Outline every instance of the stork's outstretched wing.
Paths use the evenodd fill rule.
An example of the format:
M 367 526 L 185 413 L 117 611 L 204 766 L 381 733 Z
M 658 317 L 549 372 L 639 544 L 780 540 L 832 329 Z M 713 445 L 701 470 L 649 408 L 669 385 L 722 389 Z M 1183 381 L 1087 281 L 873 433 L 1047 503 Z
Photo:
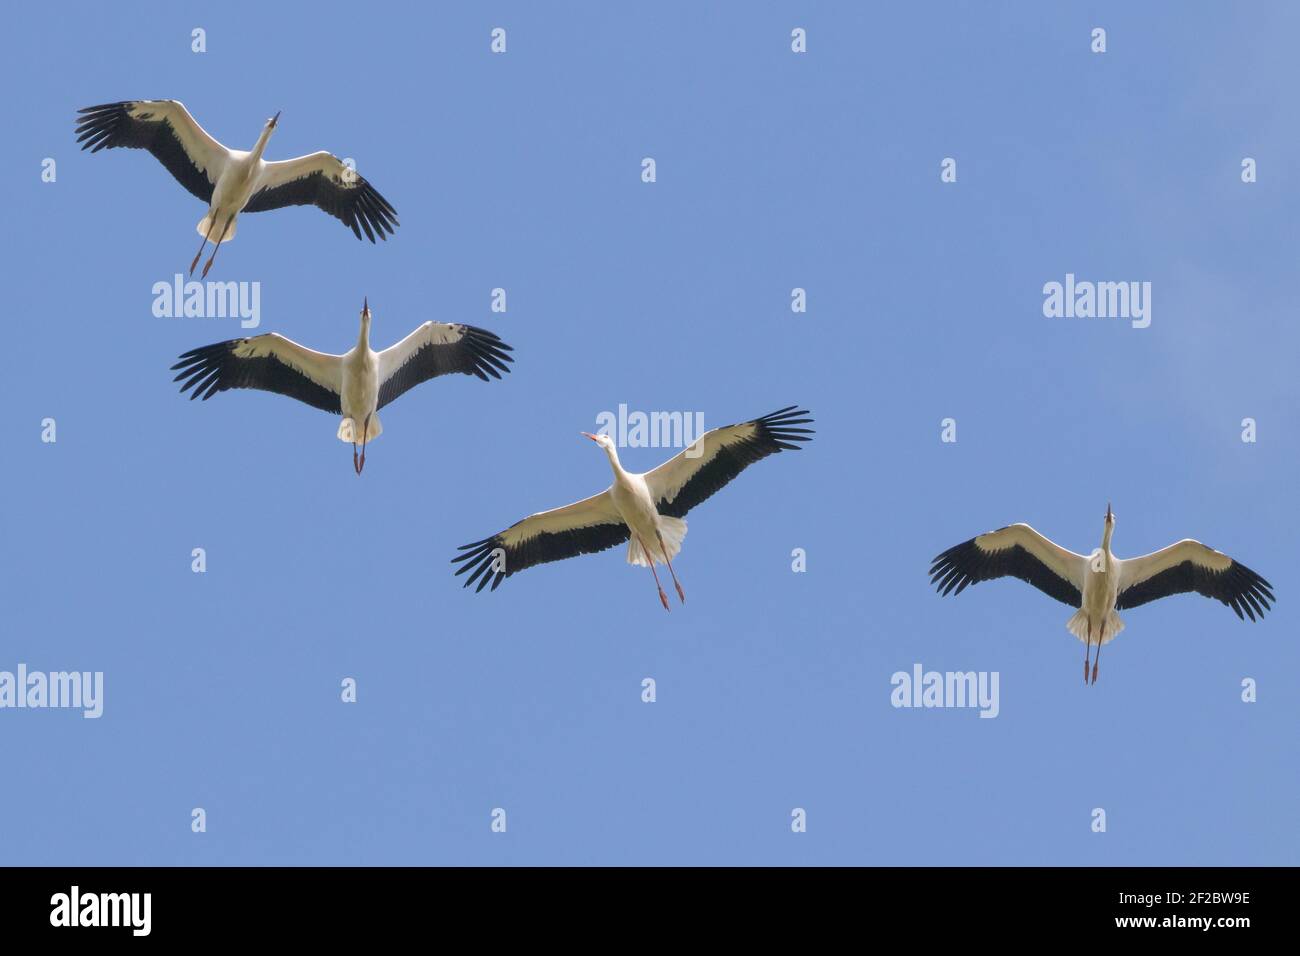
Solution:
M 1061 547 L 1040 534 L 1027 524 L 1017 523 L 977 537 L 948 549 L 935 558 L 930 569 L 931 581 L 944 596 L 955 589 L 958 594 L 969 585 L 1005 576 L 1014 576 L 1032 585 L 1057 600 L 1077 608 L 1082 603 L 1082 590 L 1088 567 L 1088 558 Z
M 249 338 L 231 340 L 195 349 L 183 354 L 172 370 L 180 370 L 174 381 L 181 381 L 181 393 L 191 390 L 190 400 L 201 396 L 205 401 L 217 392 L 237 388 L 251 388 L 282 394 L 331 413 L 341 414 L 342 357 L 308 349 L 274 332 Z
M 264 211 L 294 205 L 314 205 L 341 221 L 351 229 L 360 241 L 363 231 L 373 244 L 376 237 L 386 240 L 388 234 L 393 234 L 398 224 L 396 211 L 372 185 L 341 160 L 325 150 L 285 161 L 268 162 L 259 188 L 244 207 L 244 212 Z
M 810 412 L 789 406 L 757 419 L 710 430 L 685 450 L 643 476 L 660 514 L 681 518 L 697 505 L 721 489 L 752 463 L 784 450 L 800 450 L 799 442 L 809 441 L 814 430 L 797 426 L 811 423 Z
M 398 343 L 379 353 L 379 392 L 378 407 L 382 408 L 413 387 L 434 377 L 452 373 L 471 374 L 487 382 L 489 376 L 499 379 L 513 360 L 507 353 L 513 349 L 491 332 L 474 326 L 430 322 L 423 324 Z
M 178 100 L 141 100 L 104 104 L 78 110 L 76 135 L 83 148 L 96 152 L 105 148 L 147 148 L 188 191 L 206 203 L 210 203 L 215 185 L 228 161 L 229 151 L 202 128 Z
M 468 587 L 481 577 L 476 590 L 481 591 L 490 580 L 493 591 L 505 577 L 535 565 L 608 549 L 628 540 L 631 534 L 612 501 L 611 492 L 607 491 L 563 507 L 531 515 L 492 537 L 463 546 L 452 562 L 461 564 L 454 574 L 459 575 L 473 570 L 463 585 Z
M 1263 616 L 1275 600 L 1271 584 L 1255 572 L 1222 553 L 1192 539 L 1186 539 L 1142 557 L 1121 561 L 1119 591 L 1116 605 L 1118 609 L 1132 608 L 1166 596 L 1194 591 L 1231 607 L 1239 618 L 1253 620 Z

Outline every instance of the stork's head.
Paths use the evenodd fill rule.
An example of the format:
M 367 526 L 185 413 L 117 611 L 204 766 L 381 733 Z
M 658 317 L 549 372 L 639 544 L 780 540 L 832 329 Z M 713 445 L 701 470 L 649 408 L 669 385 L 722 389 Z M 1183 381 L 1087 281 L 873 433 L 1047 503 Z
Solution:
M 371 313 L 368 307 L 368 296 L 363 301 L 363 307 L 360 313 L 360 328 L 358 340 L 358 346 L 364 350 L 369 348 L 369 336 L 371 325 Z
M 607 452 L 614 451 L 614 445 L 613 441 L 608 434 L 593 434 L 585 432 L 579 433 L 594 442 Z
M 1107 511 L 1105 517 L 1105 523 L 1108 528 L 1113 528 L 1116 518 L 1111 508 L 1111 505 L 1108 501 Z
M 616 445 L 614 441 L 609 435 L 604 433 L 594 434 L 582 432 L 582 435 L 596 443 L 606 454 L 612 465 L 618 465 L 619 461 Z
M 278 121 L 282 111 L 278 111 L 275 115 L 267 120 L 266 126 L 268 133 L 272 131 L 277 127 Z

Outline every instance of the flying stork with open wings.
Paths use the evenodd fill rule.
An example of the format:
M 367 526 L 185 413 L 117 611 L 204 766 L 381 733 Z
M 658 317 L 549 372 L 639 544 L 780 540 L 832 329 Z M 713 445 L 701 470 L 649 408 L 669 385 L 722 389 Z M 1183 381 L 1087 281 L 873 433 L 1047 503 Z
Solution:
M 509 371 L 511 348 L 490 331 L 469 325 L 425 322 L 398 343 L 377 353 L 368 344 L 372 317 L 366 299 L 363 305 L 359 338 L 355 347 L 343 355 L 316 352 L 275 333 L 227 341 L 187 351 L 173 367 L 182 393 L 189 391 L 191 400 L 234 388 L 251 388 L 278 393 L 342 417 L 336 437 L 353 445 L 354 469 L 359 476 L 365 464 L 366 445 L 383 431 L 377 412 L 416 385 L 438 376 L 455 373 L 473 375 L 484 381 Z
M 1240 619 L 1257 620 L 1276 602 L 1270 582 L 1229 556 L 1195 540 L 1186 539 L 1144 556 L 1122 560 L 1113 556 L 1110 545 L 1116 518 L 1108 503 L 1101 546 L 1088 557 L 1055 544 L 1026 524 L 1018 523 L 976 537 L 943 552 L 932 561 L 930 580 L 943 595 L 964 590 L 966 586 L 1005 576 L 1015 576 L 1076 610 L 1067 623 L 1067 629 L 1085 643 L 1084 683 L 1096 683 L 1101 645 L 1112 640 L 1126 626 L 1117 613 L 1167 596 L 1194 591 L 1231 607 Z M 1090 662 L 1092 644 L 1097 644 L 1097 660 Z
M 184 188 L 208 205 L 208 211 L 196 227 L 203 240 L 189 270 L 191 275 L 209 241 L 215 244 L 201 275 L 206 277 L 220 245 L 235 238 L 238 214 L 311 204 L 340 220 L 360 239 L 363 231 L 372 243 L 393 233 L 398 224 L 395 209 L 354 169 L 329 152 L 320 151 L 288 160 L 267 162 L 262 157 L 281 113 L 268 119 L 250 152 L 228 148 L 207 133 L 178 100 L 134 100 L 87 107 L 78 111 L 76 134 L 82 149 L 141 148 L 149 150 Z
M 452 561 L 461 565 L 455 575 L 471 572 L 464 584 L 466 588 L 477 580 L 479 592 L 490 582 L 494 591 L 504 578 L 535 565 L 604 550 L 628 541 L 627 562 L 651 568 L 663 608 L 671 609 L 654 567 L 657 561 L 667 566 L 681 602 L 685 594 L 670 562 L 679 553 L 687 529 L 685 515 L 736 477 L 751 464 L 778 452 L 798 450 L 814 431 L 800 426 L 813 422 L 808 412 L 791 405 L 760 418 L 711 430 L 674 457 L 648 473 L 631 473 L 622 468 L 615 444 L 608 434 L 581 433 L 606 452 L 615 481 L 606 491 L 566 506 L 529 516 L 493 536 L 461 547 Z

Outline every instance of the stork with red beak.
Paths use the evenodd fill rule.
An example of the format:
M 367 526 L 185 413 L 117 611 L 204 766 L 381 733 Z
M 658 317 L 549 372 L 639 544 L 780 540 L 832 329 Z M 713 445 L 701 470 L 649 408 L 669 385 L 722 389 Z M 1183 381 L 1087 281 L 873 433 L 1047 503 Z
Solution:
M 215 244 L 201 275 L 206 277 L 220 245 L 235 238 L 238 215 L 296 205 L 314 205 L 346 224 L 360 240 L 363 232 L 372 243 L 393 233 L 398 223 L 394 208 L 351 166 L 325 150 L 282 161 L 264 162 L 263 154 L 278 123 L 280 111 L 266 121 L 251 151 L 229 149 L 205 131 L 178 100 L 140 100 L 104 104 L 81 109 L 76 120 L 77 141 L 94 153 L 106 148 L 141 148 L 149 150 L 185 189 L 208 205 L 208 211 L 196 228 L 203 240 L 189 270 L 192 275 L 209 241 Z
M 275 333 L 217 343 L 186 352 L 173 367 L 182 392 L 206 400 L 218 391 L 241 388 L 253 388 L 285 395 L 341 417 L 337 437 L 353 446 L 354 471 L 360 476 L 365 464 L 366 446 L 383 431 L 377 412 L 410 389 L 427 380 L 451 373 L 473 375 L 484 381 L 509 371 L 511 347 L 487 330 L 468 325 L 426 322 L 393 346 L 376 353 L 370 346 L 371 311 L 365 298 L 360 316 L 360 333 L 355 347 L 341 355 L 314 351 Z
M 1101 645 L 1112 641 L 1126 626 L 1116 611 L 1137 607 L 1162 597 L 1193 591 L 1227 605 L 1243 620 L 1261 618 L 1275 600 L 1270 583 L 1246 566 L 1196 540 L 1186 539 L 1141 557 L 1121 561 L 1110 552 L 1116 517 L 1108 503 L 1100 547 L 1087 557 L 1058 546 L 1026 524 L 1015 524 L 975 537 L 936 556 L 930 570 L 931 581 L 943 595 L 961 592 L 969 585 L 1004 576 L 1015 576 L 1062 602 L 1077 608 L 1065 627 L 1085 644 L 1084 683 L 1096 683 Z M 1093 643 L 1097 646 L 1096 660 L 1090 660 Z
M 455 575 L 471 572 L 464 586 L 478 582 L 478 592 L 491 581 L 493 591 L 508 576 L 531 566 L 607 549 L 627 541 L 627 561 L 651 568 L 662 606 L 669 611 L 670 603 L 657 575 L 656 562 L 666 564 L 681 602 L 685 595 L 671 561 L 679 553 L 687 528 L 684 518 L 687 512 L 722 488 L 752 463 L 784 450 L 800 450 L 800 443 L 809 441 L 813 430 L 799 426 L 812 422 L 808 412 L 790 406 L 760 418 L 708 431 L 683 452 L 648 473 L 630 473 L 622 467 L 614 441 L 606 434 L 580 433 L 604 450 L 613 473 L 613 484 L 603 492 L 567 506 L 529 516 L 494 536 L 463 546 L 451 562 L 461 564 Z
M 667 566 L 680 601 L 684 603 L 684 592 L 671 563 L 672 556 L 678 553 L 686 532 L 686 522 L 682 519 L 659 514 L 646 476 L 627 472 L 621 465 L 615 444 L 608 434 L 598 435 L 581 431 L 583 436 L 595 442 L 607 455 L 614 477 L 609 493 L 613 504 L 630 531 L 629 564 L 650 565 L 661 603 L 665 610 L 671 610 L 667 596 L 658 578 L 655 562 L 660 559 Z

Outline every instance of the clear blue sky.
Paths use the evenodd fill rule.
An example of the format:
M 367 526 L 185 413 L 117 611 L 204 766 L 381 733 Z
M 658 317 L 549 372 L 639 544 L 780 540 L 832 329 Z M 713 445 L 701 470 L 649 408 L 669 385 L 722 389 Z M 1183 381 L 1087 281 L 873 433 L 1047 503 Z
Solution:
M 15 5 L 5 30 L 6 317 L 2 668 L 104 671 L 104 716 L 96 722 L 67 711 L 0 711 L 0 864 L 701 863 L 1298 864 L 1297 442 L 1296 314 L 1297 8 L 1288 4 L 605 4 L 367 4 L 352 16 L 319 16 L 287 4 Z M 189 265 L 203 208 L 143 152 L 78 153 L 71 128 L 77 106 L 150 96 L 180 98 L 218 139 L 247 149 L 268 114 L 284 110 L 270 159 L 324 148 L 352 158 L 401 213 L 396 239 L 374 248 L 312 208 L 245 216 L 211 278 L 262 282 L 262 326 L 323 350 L 344 351 L 368 295 L 382 346 L 429 318 L 488 325 L 516 348 L 516 372 L 505 381 L 437 380 L 391 406 L 360 480 L 327 414 L 272 395 L 239 391 L 194 404 L 179 396 L 167 368 L 181 351 L 243 334 L 235 321 L 154 318 L 151 287 Z M 456 546 L 605 487 L 607 463 L 580 435 L 604 409 L 698 410 L 715 426 L 798 402 L 816 413 L 818 436 L 805 452 L 766 460 L 694 513 L 678 567 L 690 603 L 662 612 L 648 574 L 615 551 L 527 571 L 489 595 L 461 591 L 447 563 Z M 925 574 L 932 555 L 981 531 L 1023 520 L 1077 551 L 1096 547 L 1107 500 L 1115 504 L 1121 558 L 1192 535 L 1232 554 L 1273 581 L 1281 603 L 1261 625 L 1192 595 L 1133 610 L 1088 689 L 1066 607 L 1013 580 L 938 599 Z M 999 671 L 1002 713 L 894 710 L 889 676 L 918 662 L 928 669 Z M 1065 276 L 1153 283 L 1153 325 L 1044 318 L 1042 285 Z M 632 448 L 623 463 L 645 470 L 666 453 Z M 1108 53 L 1089 53 L 1092 27 L 1108 29 Z M 494 26 L 508 29 L 508 53 L 488 53 Z M 808 29 L 808 54 L 789 52 L 794 26 Z M 359 703 L 339 702 L 342 678 L 358 680 Z M 488 311 L 495 286 L 508 289 L 508 314 Z M 957 158 L 958 183 L 940 184 L 939 163 Z M 207 810 L 208 833 L 190 833 L 191 808 Z M 808 833 L 790 832 L 791 808 L 807 809 Z M 1258 703 L 1240 702 L 1242 678 L 1259 681 Z M 489 832 L 492 808 L 506 808 L 508 833 Z M 208 53 L 190 52 L 191 28 L 206 28 Z M 794 286 L 808 289 L 808 313 L 790 312 Z M 958 420 L 957 444 L 939 442 L 943 418 Z M 657 159 L 658 183 L 639 181 L 644 156 Z M 1239 181 L 1245 156 L 1258 160 L 1258 183 Z M 1092 808 L 1107 810 L 1108 833 L 1090 832 Z M 791 549 L 807 549 L 808 572 L 791 573 Z M 39 441 L 44 417 L 57 419 L 57 444 Z M 207 549 L 207 574 L 190 572 L 194 547 Z M 1258 421 L 1258 442 L 1240 441 L 1242 418 Z M 642 678 L 657 680 L 658 702 L 641 703 Z M 57 182 L 40 182 L 43 158 L 57 160 Z

